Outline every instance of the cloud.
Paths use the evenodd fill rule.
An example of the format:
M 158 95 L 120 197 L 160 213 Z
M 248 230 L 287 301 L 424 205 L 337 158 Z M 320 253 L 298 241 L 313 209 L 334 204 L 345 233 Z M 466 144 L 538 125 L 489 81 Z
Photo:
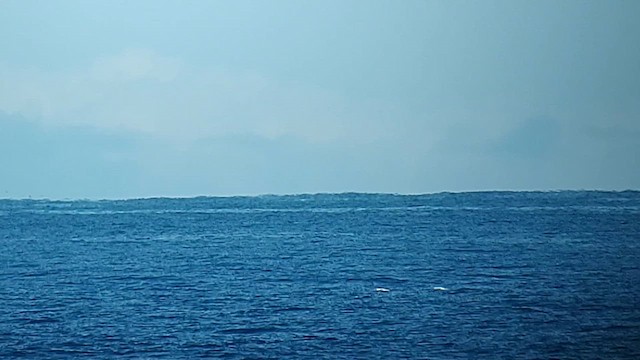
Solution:
M 0 180 L 0 197 L 13 197 L 22 198 L 30 196 L 36 197 L 67 198 L 131 196 L 141 189 L 140 157 L 137 153 L 142 145 L 139 139 L 118 135 L 108 135 L 89 128 L 79 127 L 45 128 L 20 116 L 13 116 L 0 112 L 0 167 L 3 171 Z
M 314 142 L 332 141 L 346 138 L 367 141 L 386 135 L 390 126 L 395 126 L 384 103 L 354 103 L 321 89 L 275 80 L 260 74 L 216 68 L 199 68 L 188 65 L 178 59 L 163 56 L 148 50 L 133 49 L 113 56 L 102 56 L 85 68 L 59 72 L 50 72 L 40 69 L 18 68 L 0 64 L 0 77 L 3 81 L 0 90 L 0 110 L 37 120 L 48 126 L 82 125 L 110 131 L 138 132 L 177 142 L 190 142 L 201 138 L 240 134 L 250 134 L 271 139 L 283 136 L 292 136 Z
M 273 139 L 247 134 L 205 138 L 186 144 L 177 144 L 144 135 L 108 134 L 95 128 L 78 126 L 46 127 L 19 116 L 0 113 L 0 168 L 5 169 L 0 180 L 0 197 L 95 198 L 111 198 L 171 196 L 224 195 L 246 194 L 360 191 L 379 192 L 401 186 L 412 192 L 418 192 L 422 180 L 411 174 L 412 157 L 399 158 L 390 146 L 382 147 L 377 144 L 334 143 L 313 143 L 294 137 L 284 137 Z
M 493 143 L 489 144 L 489 151 L 494 151 L 500 155 L 520 161 L 536 159 L 537 160 L 545 160 L 558 151 L 558 140 L 563 137 L 563 130 L 560 123 L 556 120 L 545 117 L 539 117 L 535 118 L 530 118 L 518 123 L 511 129 Z
M 116 56 L 102 57 L 96 60 L 90 70 L 91 77 L 99 82 L 107 83 L 118 82 L 127 82 L 143 80 L 148 80 L 162 82 L 166 82 L 174 80 L 179 74 L 181 66 L 179 62 L 173 59 L 159 56 L 148 50 L 142 49 L 130 49 Z

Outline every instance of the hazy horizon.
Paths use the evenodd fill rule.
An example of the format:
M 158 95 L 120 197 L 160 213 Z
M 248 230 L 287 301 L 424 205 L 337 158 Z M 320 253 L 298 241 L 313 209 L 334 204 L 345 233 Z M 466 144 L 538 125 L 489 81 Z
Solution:
M 640 190 L 640 21 L 640 2 L 634 1 L 391 1 L 258 2 L 140 1 L 98 1 L 63 0 L 55 2 L 0 0 L 0 170 L 0 198 L 103 199 L 355 192 L 413 194 L 500 190 Z
M 219 199 L 228 198 L 250 198 L 273 197 L 297 197 L 327 195 L 346 195 L 350 194 L 361 195 L 410 196 L 429 196 L 459 194 L 508 193 L 587 193 L 617 193 L 640 192 L 640 189 L 607 190 L 597 189 L 560 189 L 538 190 L 534 189 L 532 190 L 490 190 L 446 191 L 419 193 L 388 193 L 358 192 L 349 191 L 339 192 L 295 193 L 271 193 L 251 194 L 203 195 L 175 196 L 157 196 L 133 197 L 92 198 L 88 197 L 84 198 L 58 198 L 36 197 L 31 196 L 19 198 L 0 197 L 0 200 L 9 201 L 21 201 L 25 200 L 34 201 L 68 202 L 85 201 L 93 202 L 108 201 L 124 201 L 147 200 L 159 199 L 180 200 L 185 200 L 201 198 Z

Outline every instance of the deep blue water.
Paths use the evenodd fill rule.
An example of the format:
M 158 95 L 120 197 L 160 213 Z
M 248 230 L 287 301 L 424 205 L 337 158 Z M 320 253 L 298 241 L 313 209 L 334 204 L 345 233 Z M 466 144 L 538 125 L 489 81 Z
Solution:
M 408 196 L 355 194 L 69 202 L 24 200 L 0 200 L 0 358 L 70 358 L 84 355 L 99 358 L 127 357 L 132 358 L 335 358 L 522 359 L 572 358 L 589 359 L 640 359 L 640 192 L 494 192 Z

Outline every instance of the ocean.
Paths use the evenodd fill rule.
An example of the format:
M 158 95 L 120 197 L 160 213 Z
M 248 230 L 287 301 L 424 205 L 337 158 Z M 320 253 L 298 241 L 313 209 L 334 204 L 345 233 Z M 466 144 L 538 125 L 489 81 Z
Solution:
M 557 192 L 487 192 L 404 195 L 348 193 L 280 196 L 171 198 L 105 201 L 0 200 L 0 358 L 56 359 L 85 357 L 100 358 L 362 359 L 640 359 L 640 192 L 561 191 Z

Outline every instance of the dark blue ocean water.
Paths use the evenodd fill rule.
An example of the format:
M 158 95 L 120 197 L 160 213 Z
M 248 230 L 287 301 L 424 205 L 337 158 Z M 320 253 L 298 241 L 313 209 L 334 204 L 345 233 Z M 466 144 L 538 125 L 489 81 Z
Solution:
M 99 358 L 310 358 L 546 359 L 551 358 L 610 359 L 640 359 L 640 192 L 491 192 L 410 196 L 355 194 L 67 202 L 0 200 L 0 358 L 68 358 L 84 356 Z

